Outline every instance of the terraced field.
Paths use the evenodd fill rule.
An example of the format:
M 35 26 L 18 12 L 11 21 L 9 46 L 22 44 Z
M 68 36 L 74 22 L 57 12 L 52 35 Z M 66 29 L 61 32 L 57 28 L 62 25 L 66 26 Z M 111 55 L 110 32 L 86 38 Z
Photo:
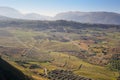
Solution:
M 120 44 L 118 44 L 120 41 L 120 36 L 119 29 L 113 28 L 115 29 L 107 28 L 108 29 L 100 28 L 91 28 L 87 27 L 87 28 L 78 29 L 70 27 L 65 27 L 64 29 L 60 28 L 55 28 L 55 29 L 50 27 L 46 29 L 32 28 L 27 29 L 22 27 L 23 28 L 17 27 L 14 28 L 9 27 L 7 28 L 0 28 L 0 53 L 3 59 L 10 63 L 12 65 L 20 70 L 25 74 L 31 77 L 35 80 L 50 80 L 48 79 L 55 80 L 71 80 L 69 76 L 73 76 L 74 80 L 114 80 L 118 77 L 118 73 L 116 70 L 112 70 L 108 67 L 110 67 L 109 61 L 111 60 L 112 55 L 117 54 L 115 53 L 120 53 L 120 47 L 119 49 Z M 70 70 L 70 75 L 63 76 L 65 75 L 61 73 L 61 77 L 60 75 L 53 75 L 55 70 L 55 74 L 59 74 L 59 70 L 65 72 L 63 71 L 69 72 Z M 56 73 L 56 70 L 58 70 L 58 73 Z M 45 74 L 47 73 L 48 75 Z

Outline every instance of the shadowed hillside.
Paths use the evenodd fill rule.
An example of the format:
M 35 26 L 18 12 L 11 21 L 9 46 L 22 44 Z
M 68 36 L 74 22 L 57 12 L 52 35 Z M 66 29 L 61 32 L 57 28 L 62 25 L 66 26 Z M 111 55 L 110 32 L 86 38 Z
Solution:
M 8 63 L 2 59 L 0 57 L 0 80 L 32 80 L 30 79 L 26 76 L 20 71 L 12 66 Z

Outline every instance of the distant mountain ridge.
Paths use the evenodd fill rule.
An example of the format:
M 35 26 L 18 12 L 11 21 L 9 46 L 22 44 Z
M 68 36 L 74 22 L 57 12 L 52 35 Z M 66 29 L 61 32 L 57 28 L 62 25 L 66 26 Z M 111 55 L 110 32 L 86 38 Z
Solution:
M 10 18 L 3 16 L 0 15 L 0 20 L 9 20 L 10 19 L 11 21 L 11 18 Z
M 115 24 L 120 25 L 120 14 L 111 12 L 85 12 L 73 11 L 56 14 L 54 17 L 45 16 L 38 14 L 35 13 L 23 14 L 17 10 L 13 8 L 5 7 L 0 7 L 0 16 L 6 16 L 7 17 L 20 19 L 35 20 L 63 20 L 74 21 L 84 23 L 91 23 L 95 24 L 93 23 L 97 24 L 95 23 L 104 24 Z M 2 17 L 2 18 L 0 17 L 0 20 L 4 18 Z
M 22 19 L 35 20 L 45 20 L 50 17 L 40 15 L 35 13 L 23 14 L 17 10 L 13 8 L 7 7 L 0 7 L 0 15 L 3 16 L 9 17 L 12 18 Z
M 6 7 L 0 7 L 0 15 L 3 16 L 14 18 L 21 18 L 22 17 L 22 13 L 21 13 L 15 9 L 14 8 Z
M 64 20 L 75 21 L 85 23 L 92 23 L 107 24 L 120 24 L 120 14 L 109 12 L 64 12 L 66 13 L 61 13 L 56 15 L 55 18 L 59 20 L 60 19 Z

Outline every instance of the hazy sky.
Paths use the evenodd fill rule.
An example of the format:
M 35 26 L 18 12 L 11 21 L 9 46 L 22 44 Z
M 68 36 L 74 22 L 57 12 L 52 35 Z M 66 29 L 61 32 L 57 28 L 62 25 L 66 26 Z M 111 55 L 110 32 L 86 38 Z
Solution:
M 120 0 L 0 0 L 0 6 L 4 6 L 11 7 L 17 9 L 22 12 L 24 13 L 28 13 L 33 12 L 46 15 L 52 16 L 56 14 L 56 13 L 70 11 L 82 11 L 80 12 L 86 11 L 84 12 L 93 11 L 102 11 L 115 12 L 120 13 Z

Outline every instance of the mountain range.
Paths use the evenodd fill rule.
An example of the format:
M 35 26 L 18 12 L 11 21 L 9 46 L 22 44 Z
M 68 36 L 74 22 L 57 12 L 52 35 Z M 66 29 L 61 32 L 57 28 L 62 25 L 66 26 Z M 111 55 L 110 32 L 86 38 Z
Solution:
M 9 17 L 12 18 L 22 19 L 35 20 L 46 20 L 50 18 L 51 17 L 40 15 L 41 14 L 31 13 L 27 14 L 23 14 L 19 11 L 13 8 L 7 7 L 0 7 L 0 15 L 3 16 Z
M 23 19 L 32 20 L 63 20 L 74 21 L 84 23 L 92 23 L 107 24 L 113 24 L 120 25 L 120 15 L 119 13 L 107 12 L 86 12 L 74 11 L 59 13 L 57 14 L 53 17 L 46 16 L 34 13 L 24 14 L 23 14 L 19 11 L 13 8 L 7 7 L 0 7 L 0 20 L 5 20 L 11 18 Z

